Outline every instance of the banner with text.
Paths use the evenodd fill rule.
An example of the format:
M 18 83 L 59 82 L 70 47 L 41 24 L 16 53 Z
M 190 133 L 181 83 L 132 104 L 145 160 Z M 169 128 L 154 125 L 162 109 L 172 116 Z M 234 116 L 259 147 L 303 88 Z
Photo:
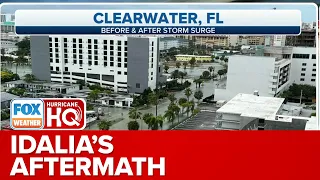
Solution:
M 20 35 L 41 35 L 46 34 L 50 35 L 57 34 L 64 35 L 75 34 L 84 35 L 88 34 L 95 35 L 99 34 L 126 35 L 184 35 L 189 34 L 198 35 L 203 34 L 212 35 L 216 34 L 221 35 L 269 35 L 273 34 L 296 35 L 300 35 L 301 23 L 301 12 L 298 10 L 207 10 L 128 10 L 125 9 L 121 10 L 28 10 L 18 10 L 15 12 L 16 20 L 16 33 Z

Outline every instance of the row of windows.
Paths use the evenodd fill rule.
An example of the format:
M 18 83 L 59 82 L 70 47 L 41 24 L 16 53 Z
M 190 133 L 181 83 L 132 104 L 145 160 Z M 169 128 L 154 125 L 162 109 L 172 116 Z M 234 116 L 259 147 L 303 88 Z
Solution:
M 306 66 L 308 64 L 306 63 L 302 63 L 302 66 Z M 316 66 L 315 62 L 313 65 L 314 66 Z
M 300 78 L 300 81 L 305 81 L 305 78 Z M 311 79 L 312 82 L 315 82 L 315 79 Z
M 309 59 L 310 58 L 310 54 L 293 54 L 293 58 L 305 59 Z M 316 59 L 316 54 L 312 54 L 312 58 L 311 56 L 312 59 Z
M 112 44 L 114 44 L 114 40 L 107 40 L 103 40 L 104 45 L 105 44 L 108 44 L 108 41 L 109 41 L 109 44 L 114 45 Z M 93 39 L 93 43 L 96 44 L 98 44 L 98 39 Z M 78 43 L 82 43 L 84 42 L 83 39 L 78 39 Z M 91 44 L 92 43 L 92 39 L 88 39 L 87 42 L 87 43 Z M 63 40 L 64 43 L 67 43 L 68 41 L 67 37 L 66 39 L 65 37 Z M 74 37 L 72 40 L 73 43 L 76 43 L 77 41 L 76 37 L 75 39 Z M 54 42 L 58 42 L 59 40 L 59 38 L 54 38 Z M 118 40 L 117 43 L 119 45 L 123 44 L 122 43 L 122 41 Z M 128 42 L 126 41 L 124 41 L 124 45 L 127 45 Z M 50 42 L 52 42 L 52 38 L 50 36 L 49 41 Z
M 79 59 L 79 61 L 82 61 L 83 60 L 83 56 L 81 55 L 80 54 L 78 59 L 77 56 L 75 55 L 73 55 L 74 62 L 75 60 Z M 55 63 L 59 63 L 60 62 L 58 58 L 59 58 L 59 55 L 56 55 L 55 62 Z M 92 60 L 92 56 L 90 55 L 88 55 L 88 61 L 91 61 Z M 117 62 L 122 62 L 122 58 L 120 57 L 118 57 L 117 60 Z M 53 61 L 52 54 L 50 54 L 50 62 L 52 63 Z M 68 55 L 64 55 L 65 61 L 68 61 Z M 103 60 L 106 61 L 108 60 L 107 56 L 103 56 Z M 115 61 L 114 60 L 114 57 L 109 57 L 111 62 Z M 94 60 L 98 61 L 98 56 L 94 56 Z M 124 62 L 127 62 L 127 57 L 125 57 L 124 60 Z M 152 64 L 153 62 L 153 57 L 152 59 Z
M 60 72 L 60 68 L 58 66 L 57 68 L 56 66 L 55 71 Z M 120 75 L 122 74 L 122 72 L 121 71 L 117 71 L 117 74 Z M 50 66 L 50 70 L 53 71 L 54 71 L 54 70 L 53 66 Z M 66 72 L 68 72 L 68 67 L 65 67 L 64 70 Z M 127 72 L 124 72 L 123 74 L 126 75 L 127 75 Z
M 301 76 L 305 76 L 305 73 L 301 73 Z M 317 74 L 312 74 L 313 77 L 317 76 L 315 75 Z
M 301 71 L 306 71 L 306 68 L 302 68 Z M 312 71 L 316 71 L 316 69 L 312 69 Z

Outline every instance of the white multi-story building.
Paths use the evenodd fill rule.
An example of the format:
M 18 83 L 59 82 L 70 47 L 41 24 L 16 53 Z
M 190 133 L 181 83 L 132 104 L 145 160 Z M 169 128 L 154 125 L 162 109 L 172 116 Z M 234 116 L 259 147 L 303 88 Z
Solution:
M 170 50 L 168 49 L 173 48 L 178 48 L 182 46 L 184 47 L 188 47 L 189 45 L 189 40 L 180 38 L 170 37 L 161 37 L 160 40 L 159 47 L 160 51 Z
M 149 87 L 154 89 L 159 81 L 163 80 L 161 75 L 162 69 L 159 60 L 159 39 L 156 37 L 137 37 L 115 36 L 51 36 L 49 37 L 31 37 L 31 45 L 32 67 L 33 72 L 36 77 L 43 80 L 50 80 L 51 82 L 74 83 L 78 80 L 83 80 L 87 83 L 96 84 L 109 88 L 117 92 L 142 93 L 144 89 Z
M 283 58 L 291 59 L 291 76 L 290 78 L 292 83 L 301 84 L 307 84 L 315 86 L 316 84 L 316 66 L 317 60 L 316 53 L 317 49 L 314 47 L 265 47 L 264 50 L 264 56 Z
M 241 55 L 235 55 L 229 57 L 227 78 L 226 87 L 225 89 L 215 89 L 215 101 L 224 100 L 229 100 L 239 93 L 247 93 L 249 94 L 255 91 L 259 91 L 260 95 L 268 97 L 273 97 L 283 90 L 286 86 L 287 87 L 290 81 L 290 77 L 291 59 L 281 59 L 274 57 L 245 56 Z
M 285 46 L 286 40 L 286 36 L 284 35 L 276 35 L 272 36 L 266 36 L 265 39 L 265 46 Z
M 15 15 L 13 14 L 1 14 L 1 31 L 2 33 L 7 32 L 14 32 L 15 28 L 14 27 Z

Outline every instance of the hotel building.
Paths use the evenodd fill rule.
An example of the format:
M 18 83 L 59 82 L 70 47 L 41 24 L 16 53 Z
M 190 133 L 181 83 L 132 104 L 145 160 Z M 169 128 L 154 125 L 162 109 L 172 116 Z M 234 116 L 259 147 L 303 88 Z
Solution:
M 77 80 L 83 80 L 87 83 L 94 84 L 100 84 L 101 86 L 109 88 L 115 92 L 141 93 L 148 87 L 154 89 L 159 81 L 166 81 L 162 73 L 162 65 L 159 59 L 159 39 L 156 37 L 137 37 L 115 36 L 52 36 L 41 37 L 31 37 L 31 45 L 32 67 L 33 74 L 39 79 L 53 82 L 64 83 L 76 83 Z

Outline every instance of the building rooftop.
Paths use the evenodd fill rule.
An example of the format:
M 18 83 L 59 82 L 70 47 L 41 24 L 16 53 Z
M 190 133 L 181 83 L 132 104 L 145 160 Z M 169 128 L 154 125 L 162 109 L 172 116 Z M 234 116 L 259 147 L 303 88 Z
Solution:
M 18 98 L 20 97 L 9 93 L 3 92 L 1 92 L 1 102 L 10 101 L 13 99 Z
M 212 56 L 207 56 L 193 55 L 187 55 L 177 54 L 179 55 L 174 55 L 176 56 L 189 57 L 210 57 Z
M 234 98 L 229 101 L 219 109 L 218 108 L 217 113 L 237 114 L 241 116 L 257 118 L 262 118 L 267 120 L 271 119 L 275 119 L 275 116 L 281 107 L 285 99 L 284 98 L 266 97 L 257 96 L 252 94 L 243 94 L 241 93 L 237 95 Z

